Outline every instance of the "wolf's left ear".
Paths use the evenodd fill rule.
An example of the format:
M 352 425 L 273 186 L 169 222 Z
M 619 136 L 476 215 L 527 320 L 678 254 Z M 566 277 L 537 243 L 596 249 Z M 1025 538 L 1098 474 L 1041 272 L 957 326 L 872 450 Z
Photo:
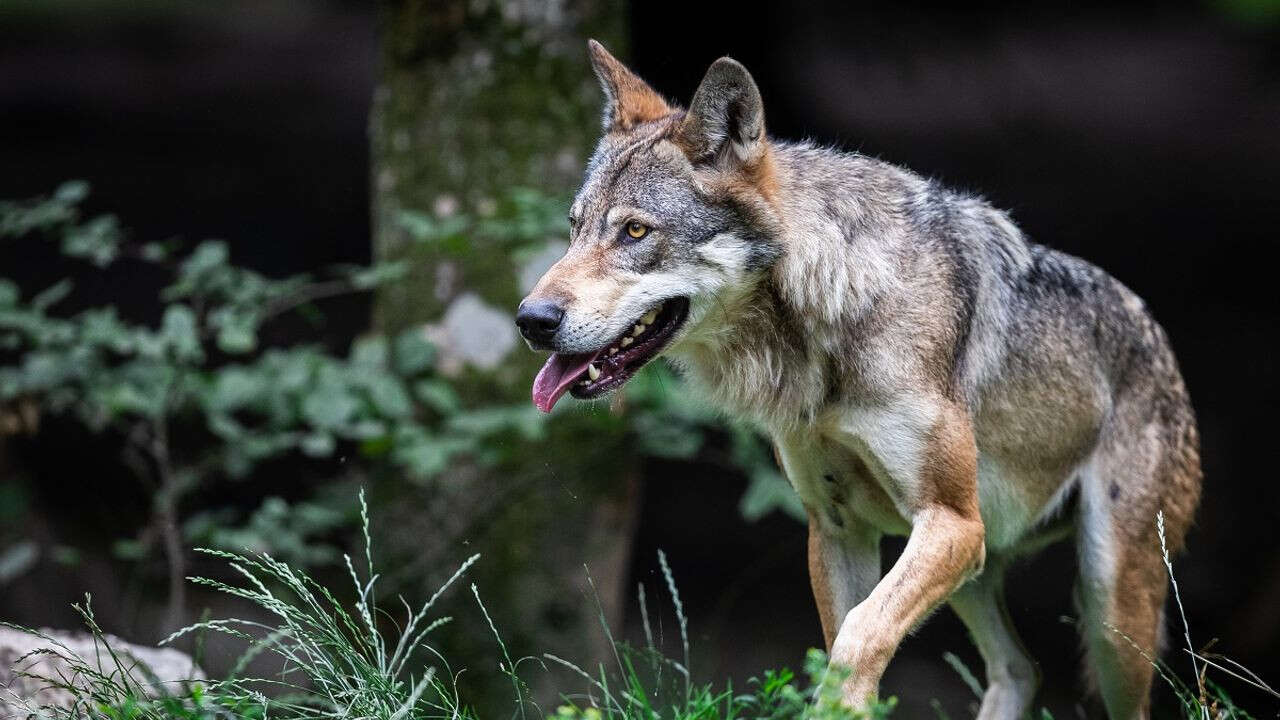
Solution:
M 593 39 L 588 41 L 588 46 L 592 67 L 599 80 L 606 97 L 603 119 L 604 131 L 619 130 L 628 130 L 639 124 L 662 118 L 673 111 L 661 96 L 610 53 L 598 42 Z
M 764 116 L 762 99 L 753 78 L 743 65 L 728 57 L 723 57 L 712 64 L 695 92 L 689 109 L 677 133 L 679 143 L 694 162 L 714 159 L 724 151 L 730 152 L 740 163 L 755 160 L 764 146 Z

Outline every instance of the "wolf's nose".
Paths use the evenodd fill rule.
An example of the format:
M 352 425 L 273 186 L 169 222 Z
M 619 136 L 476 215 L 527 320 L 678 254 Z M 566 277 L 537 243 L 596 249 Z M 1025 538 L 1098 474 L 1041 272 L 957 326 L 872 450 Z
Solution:
M 515 321 L 521 332 L 529 341 L 541 344 L 549 344 L 560 326 L 564 316 L 564 309 L 554 302 L 546 300 L 521 303 L 517 312 Z

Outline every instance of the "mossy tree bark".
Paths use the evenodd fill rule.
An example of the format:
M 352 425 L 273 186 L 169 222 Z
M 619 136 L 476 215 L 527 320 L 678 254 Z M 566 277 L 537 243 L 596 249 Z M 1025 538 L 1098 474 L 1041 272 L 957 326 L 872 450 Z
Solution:
M 517 342 L 511 315 L 523 291 L 520 271 L 533 272 L 487 237 L 473 233 L 463 248 L 416 243 L 401 218 L 407 211 L 444 219 L 455 214 L 484 218 L 516 186 L 568 200 L 599 131 L 600 95 L 587 61 L 585 39 L 594 36 L 616 47 L 625 13 L 620 0 L 381 0 L 380 5 L 381 63 L 371 119 L 374 250 L 377 260 L 411 260 L 410 278 L 381 291 L 375 302 L 375 324 L 388 333 L 423 326 L 439 346 L 465 405 L 528 403 L 530 383 L 540 360 Z M 428 487 L 397 485 L 399 494 L 381 502 L 389 543 L 398 550 L 402 570 L 431 584 L 472 551 L 484 554 L 471 576 L 513 656 L 554 653 L 592 663 L 603 654 L 595 601 L 586 590 L 584 564 L 589 565 L 599 599 L 611 621 L 619 621 L 637 504 L 636 457 L 626 448 L 624 423 L 604 412 L 550 420 L 549 435 L 520 460 L 499 468 L 472 463 L 453 468 Z M 466 667 L 467 700 L 493 712 L 510 708 L 510 689 L 477 680 L 496 665 L 497 649 L 477 610 L 444 637 L 453 671 Z M 555 701 L 542 671 L 525 664 L 525 677 L 541 701 Z M 551 250 L 567 236 L 567 223 L 562 234 L 547 238 Z

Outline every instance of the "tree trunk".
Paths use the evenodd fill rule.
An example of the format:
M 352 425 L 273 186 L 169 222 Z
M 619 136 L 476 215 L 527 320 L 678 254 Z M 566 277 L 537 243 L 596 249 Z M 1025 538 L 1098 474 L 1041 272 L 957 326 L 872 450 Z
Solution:
M 410 260 L 410 278 L 380 291 L 374 306 L 375 324 L 387 333 L 422 326 L 439 347 L 443 365 L 468 406 L 529 403 L 529 387 L 540 360 L 519 343 L 511 317 L 533 267 L 522 267 L 491 238 L 472 232 L 465 248 L 447 249 L 414 241 L 402 221 L 407 211 L 443 219 L 456 214 L 484 217 L 515 186 L 566 199 L 577 184 L 599 129 L 600 95 L 587 61 L 585 38 L 598 37 L 616 47 L 625 13 L 620 0 L 489 0 L 381 0 L 380 7 L 381 64 L 371 117 L 374 252 L 377 260 Z M 605 655 L 595 601 L 586 590 L 584 564 L 590 566 L 600 604 L 614 628 L 619 625 L 639 491 L 636 460 L 616 419 L 579 413 L 550 420 L 549 436 L 517 463 L 496 469 L 468 463 L 451 469 L 435 484 L 418 490 L 399 482 L 380 502 L 387 538 L 408 571 L 429 585 L 474 551 L 484 554 L 471 577 L 513 657 L 554 653 L 592 666 Z M 502 656 L 476 608 L 451 611 L 458 618 L 442 649 L 455 671 L 466 668 L 462 683 L 467 700 L 490 712 L 510 711 L 510 681 L 492 672 Z M 521 674 L 545 709 L 557 699 L 542 670 L 525 663 Z M 542 263 L 567 236 L 565 232 L 549 240 Z

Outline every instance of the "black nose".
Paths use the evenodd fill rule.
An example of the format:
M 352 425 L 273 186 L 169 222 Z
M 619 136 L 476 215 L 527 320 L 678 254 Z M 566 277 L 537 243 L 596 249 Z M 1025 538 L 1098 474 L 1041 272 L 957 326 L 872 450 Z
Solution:
M 549 344 L 560 326 L 564 316 L 564 309 L 554 302 L 547 300 L 534 301 L 522 303 L 517 312 L 515 321 L 521 332 L 529 341 L 540 344 Z

